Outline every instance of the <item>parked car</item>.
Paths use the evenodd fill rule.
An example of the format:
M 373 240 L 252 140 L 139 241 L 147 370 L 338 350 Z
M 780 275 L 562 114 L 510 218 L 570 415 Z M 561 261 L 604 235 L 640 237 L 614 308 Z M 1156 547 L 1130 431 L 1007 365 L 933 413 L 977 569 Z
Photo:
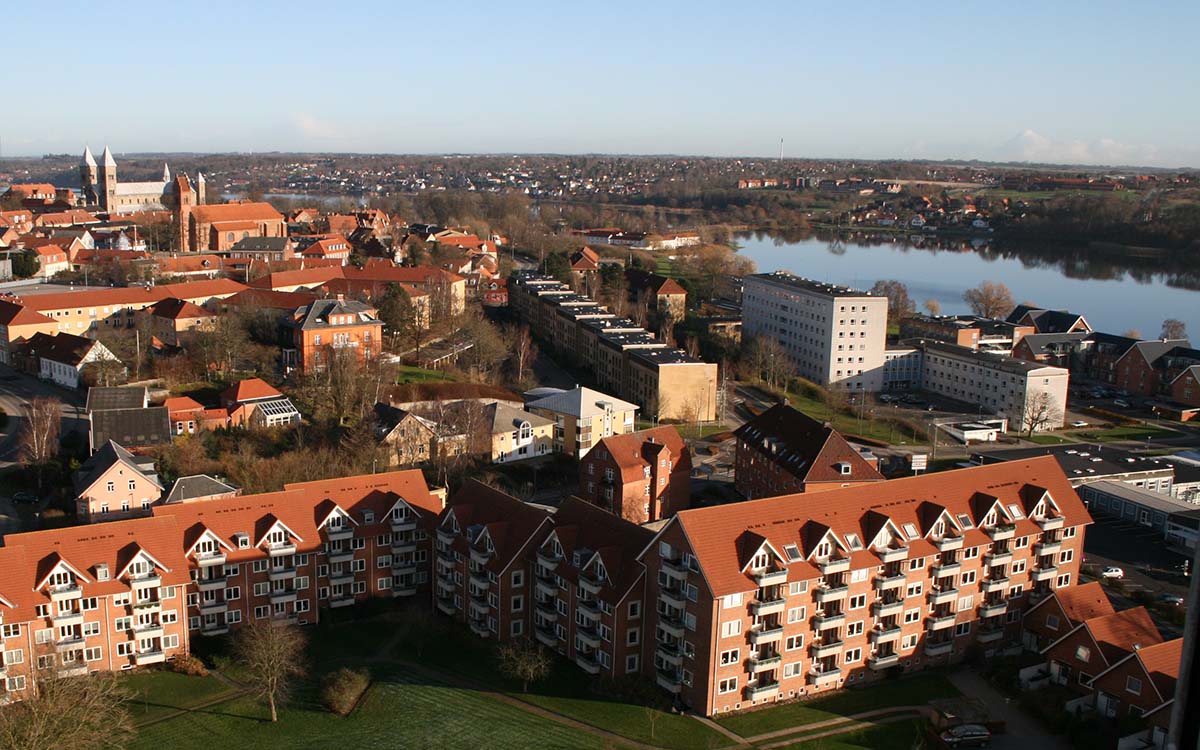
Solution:
M 14 493 L 12 497 L 14 503 L 21 504 L 35 504 L 38 502 L 38 498 L 32 493 L 25 491 L 19 491 Z
M 950 729 L 942 733 L 939 738 L 946 747 L 951 748 L 978 747 L 988 747 L 991 739 L 991 731 L 986 727 L 979 724 L 964 724 Z
M 1102 578 L 1111 579 L 1123 579 L 1125 575 L 1122 568 L 1115 566 L 1107 566 L 1102 570 L 1101 575 Z
M 1158 596 L 1158 601 L 1165 604 L 1176 606 L 1181 606 L 1185 603 L 1183 597 L 1175 594 L 1165 593 Z
M 1114 399 L 1113 404 L 1114 406 L 1122 408 L 1130 408 L 1130 403 L 1122 399 Z
M 1077 420 L 1070 423 L 1071 428 L 1080 428 L 1087 427 L 1088 423 L 1085 421 Z

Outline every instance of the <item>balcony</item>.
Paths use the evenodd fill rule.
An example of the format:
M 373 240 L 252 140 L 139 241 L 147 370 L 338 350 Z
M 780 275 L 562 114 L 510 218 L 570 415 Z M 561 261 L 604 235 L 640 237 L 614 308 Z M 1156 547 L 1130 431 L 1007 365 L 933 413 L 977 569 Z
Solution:
M 656 651 L 656 655 L 664 661 L 677 667 L 681 665 L 684 654 L 681 645 L 658 644 Z
M 226 555 L 222 553 L 200 555 L 195 558 L 196 564 L 200 567 L 208 567 L 218 565 L 224 565 L 226 561 Z
M 436 533 L 438 542 L 448 548 L 453 545 L 454 540 L 457 538 L 457 534 L 451 530 L 442 528 L 438 528 Z
M 477 636 L 483 638 L 489 637 L 490 632 L 485 621 L 477 618 L 471 618 L 469 621 L 469 629 Z
M 930 567 L 933 577 L 938 578 L 945 576 L 950 576 L 957 575 L 961 570 L 962 566 L 959 561 L 937 564 Z
M 546 601 L 536 601 L 535 606 L 536 612 L 545 620 L 552 623 L 558 619 L 559 613 L 553 599 Z
M 277 557 L 287 555 L 294 555 L 297 550 L 296 545 L 290 541 L 283 543 L 270 544 L 267 549 L 269 557 Z
M 686 598 L 684 594 L 681 590 L 674 590 L 669 588 L 661 587 L 659 593 L 659 600 L 666 604 L 677 609 L 684 609 L 686 605 Z
M 446 557 L 438 557 L 436 560 L 436 567 L 438 575 L 443 576 L 447 576 L 452 575 L 456 567 L 453 559 Z
M 685 630 L 684 624 L 681 619 L 660 613 L 659 618 L 659 626 L 668 634 L 676 638 L 683 638 Z
M 897 626 L 893 626 L 870 630 L 869 639 L 872 644 L 881 644 L 891 642 L 900 638 L 902 631 L 901 627 Z
M 1016 524 L 997 524 L 985 530 L 993 541 L 1000 541 L 1010 539 L 1015 536 L 1016 528 Z
M 598 601 L 594 600 L 577 600 L 576 606 L 577 612 L 586 618 L 594 622 L 599 620 L 601 613 Z
M 768 628 L 761 627 L 749 631 L 749 639 L 751 644 L 755 646 L 760 646 L 764 644 L 776 643 L 782 640 L 784 629 L 780 626 Z
M 469 613 L 474 617 L 485 618 L 490 612 L 491 608 L 485 598 L 472 596 L 469 600 Z
M 417 545 L 416 541 L 410 538 L 393 538 L 390 548 L 392 555 L 409 555 L 415 553 L 417 549 Z
M 900 660 L 899 654 L 894 653 L 883 655 L 876 655 L 868 658 L 867 663 L 868 667 L 873 670 L 881 670 L 890 668 L 898 665 Z
M 994 552 L 984 555 L 984 561 L 987 566 L 1006 564 L 1012 561 L 1013 555 L 1010 549 L 1004 551 Z
M 541 565 L 550 571 L 554 570 L 562 559 L 560 555 L 556 554 L 553 550 L 549 550 L 544 548 L 539 548 L 537 552 L 537 560 Z
M 821 630 L 831 627 L 838 626 L 844 623 L 846 619 L 846 615 L 843 611 L 842 612 L 827 614 L 818 613 L 814 618 L 814 625 L 817 630 Z
M 660 560 L 660 569 L 667 575 L 680 581 L 686 580 L 689 570 L 681 561 L 676 561 L 665 559 Z
M 1040 519 L 1034 519 L 1035 523 L 1044 531 L 1047 531 L 1061 529 L 1064 525 L 1064 518 L 1061 516 L 1056 516 L 1054 517 L 1047 517 Z
M 56 650 L 60 652 L 72 650 L 77 648 L 81 648 L 84 644 L 84 639 L 81 633 L 77 632 L 68 636 L 60 636 L 55 642 Z
M 353 528 L 348 526 L 341 527 L 336 529 L 326 526 L 325 530 L 327 539 L 331 542 L 342 542 L 349 541 L 353 536 Z
M 223 635 L 229 633 L 229 627 L 225 625 L 211 624 L 202 624 L 200 631 L 201 634 L 207 636 L 212 636 Z
M 394 582 L 392 590 L 393 597 L 405 597 L 417 595 L 418 587 L 414 579 L 410 578 L 399 582 Z
M 902 614 L 904 607 L 904 599 L 898 599 L 895 601 L 889 602 L 881 601 L 877 601 L 872 604 L 872 610 L 874 615 L 879 618 L 883 618 Z
M 472 563 L 478 566 L 483 566 L 492 558 L 492 552 L 488 550 L 481 550 L 472 546 L 470 550 L 470 559 Z
M 89 670 L 86 664 L 79 664 L 79 665 L 68 667 L 64 666 L 57 671 L 57 676 L 62 677 L 74 677 L 87 675 Z
M 602 580 L 593 576 L 580 572 L 578 579 L 578 585 L 581 590 L 592 596 L 597 596 L 600 594 L 603 584 Z
M 747 686 L 744 693 L 747 700 L 757 701 L 758 700 L 768 699 L 775 696 L 779 693 L 779 685 L 778 680 L 764 684 Z
M 481 571 L 474 571 L 469 574 L 469 582 L 472 587 L 482 591 L 487 591 L 490 587 L 491 583 L 488 573 Z
M 392 558 L 391 568 L 393 576 L 397 576 L 412 575 L 416 573 L 417 569 L 417 564 L 414 560 L 410 559 Z
M 157 575 L 149 575 L 130 579 L 131 588 L 135 590 L 150 588 L 157 588 L 161 586 L 162 582 L 161 576 Z
M 72 611 L 74 612 L 61 613 L 53 616 L 52 621 L 56 627 L 83 625 L 84 617 L 82 611 Z
M 774 599 L 753 601 L 750 605 L 750 614 L 761 617 L 776 614 L 782 613 L 786 606 L 785 598 L 779 597 Z
M 330 551 L 327 553 L 329 564 L 344 564 L 350 562 L 354 556 L 354 551 L 348 548 L 339 548 Z
M 600 671 L 600 664 L 590 655 L 579 653 L 576 657 L 576 664 L 584 671 L 592 675 L 597 675 Z
M 835 685 L 839 680 L 841 676 L 841 669 L 837 667 L 831 667 L 823 669 L 820 666 L 814 665 L 807 674 L 807 679 L 810 684 L 816 687 L 825 687 L 831 685 Z
M 557 595 L 559 589 L 556 580 L 552 578 L 544 578 L 540 576 L 535 579 L 535 591 L 539 594 L 545 597 L 553 597 Z
M 909 553 L 909 549 L 906 545 L 905 547 L 894 547 L 875 551 L 882 563 L 886 564 L 901 561 L 907 559 Z
M 293 589 L 291 590 L 286 590 L 272 591 L 270 594 L 270 600 L 272 604 L 290 603 L 296 601 L 297 597 L 297 592 Z
M 198 590 L 202 592 L 223 590 L 225 588 L 227 579 L 223 576 L 208 578 L 199 578 L 196 582 Z
M 352 606 L 355 602 L 355 597 L 351 594 L 342 594 L 331 597 L 329 606 L 332 608 L 340 608 Z
M 1039 556 L 1057 554 L 1061 551 L 1062 545 L 1061 540 L 1053 540 L 1055 541 L 1039 542 L 1034 545 L 1035 554 Z
M 331 571 L 328 577 L 329 583 L 334 586 L 343 585 L 352 585 L 354 581 L 354 573 L 349 570 L 335 572 Z
M 1004 636 L 1004 631 L 1002 627 L 997 627 L 995 628 L 981 629 L 976 639 L 981 643 L 989 643 L 1001 640 Z
M 963 545 L 963 536 L 945 536 L 940 539 L 933 541 L 934 546 L 940 552 L 946 552 L 960 549 Z
M 895 575 L 886 575 L 876 576 L 874 580 L 875 587 L 877 591 L 884 591 L 902 587 L 906 581 L 906 576 L 903 574 L 897 574 Z
M 788 574 L 786 569 L 782 570 L 768 571 L 754 574 L 753 577 L 757 585 L 761 588 L 776 585 L 781 585 L 786 583 Z
M 164 634 L 164 627 L 162 623 L 158 622 L 139 624 L 135 625 L 133 631 L 136 637 L 141 638 L 161 638 Z
M 437 609 L 447 615 L 454 615 L 458 610 L 451 597 L 439 596 L 437 599 Z
M 815 602 L 822 604 L 829 602 L 844 600 L 848 596 L 849 587 L 844 584 L 833 586 L 824 586 L 814 589 L 812 593 Z
M 658 686 L 667 691 L 674 694 L 680 693 L 682 689 L 681 679 L 678 673 L 672 672 L 667 672 L 660 670 L 656 670 L 656 682 Z
M 151 664 L 161 663 L 165 661 L 165 653 L 160 649 L 135 653 L 134 660 L 136 665 L 141 666 Z
M 985 618 L 1001 616 L 1007 612 L 1007 602 L 989 603 L 981 604 L 978 611 L 980 618 Z
M 930 615 L 927 619 L 927 623 L 929 630 L 934 631 L 942 630 L 953 627 L 956 623 L 956 614 L 951 613 L 942 615 Z
M 554 632 L 546 628 L 539 628 L 535 628 L 535 638 L 544 645 L 553 649 L 557 648 L 558 644 L 558 640 Z
M 578 639 L 587 645 L 593 648 L 599 648 L 601 644 L 601 638 L 598 632 L 592 628 L 585 628 L 581 626 L 576 626 L 575 634 Z
M 984 593 L 988 594 L 1006 591 L 1010 580 L 1007 576 L 1000 578 L 990 578 L 982 582 L 981 586 Z
M 840 640 L 820 641 L 815 641 L 810 644 L 810 652 L 813 659 L 818 660 L 840 655 L 844 647 L 844 641 Z
M 768 670 L 779 667 L 782 663 L 782 656 L 777 653 L 767 656 L 759 656 L 752 653 L 749 658 L 748 665 L 750 673 Z
M 929 591 L 928 596 L 929 603 L 934 606 L 956 602 L 960 590 L 956 588 L 934 588 Z
M 452 580 L 448 580 L 445 578 L 438 578 L 437 581 L 436 586 L 439 592 L 444 592 L 450 594 L 455 593 L 456 585 Z
M 1031 572 L 1032 581 L 1038 582 L 1049 581 L 1057 577 L 1059 571 L 1056 565 L 1049 567 L 1040 567 Z
M 271 568 L 268 572 L 268 577 L 270 581 L 284 581 L 289 580 L 295 577 L 297 571 L 295 567 L 284 567 L 280 568 Z
M 833 558 L 823 562 L 818 561 L 817 566 L 823 575 L 832 575 L 849 571 L 850 565 L 850 559 L 847 557 Z
M 77 599 L 82 598 L 82 587 L 77 585 L 62 586 L 52 587 L 49 591 L 51 600 L 56 603 L 62 601 Z
M 223 600 L 215 600 L 203 601 L 199 602 L 199 611 L 201 615 L 213 615 L 222 613 L 227 610 L 227 603 Z
M 415 518 L 404 517 L 399 519 L 392 518 L 390 525 L 393 534 L 404 534 L 414 532 L 417 527 L 417 522 Z
M 148 613 L 157 613 L 161 612 L 162 606 L 162 602 L 158 600 L 146 600 L 148 601 L 139 602 L 132 604 L 134 611 L 145 614 Z
M 924 651 L 926 655 L 932 657 L 950 654 L 953 650 L 953 640 L 946 640 L 944 641 L 928 642 L 925 644 Z

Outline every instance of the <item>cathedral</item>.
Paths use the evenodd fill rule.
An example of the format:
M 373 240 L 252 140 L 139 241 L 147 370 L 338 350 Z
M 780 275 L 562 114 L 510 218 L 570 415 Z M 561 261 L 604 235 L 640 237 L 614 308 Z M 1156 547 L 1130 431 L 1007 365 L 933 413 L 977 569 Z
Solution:
M 110 214 L 123 214 L 146 211 L 176 210 L 179 206 L 178 181 L 172 181 L 169 168 L 165 164 L 161 181 L 136 182 L 119 182 L 117 176 L 117 166 L 110 150 L 106 145 L 99 165 L 88 147 L 85 148 L 80 164 L 81 190 L 85 205 Z M 202 174 L 198 174 L 195 187 L 195 196 L 198 203 L 205 203 L 205 181 Z

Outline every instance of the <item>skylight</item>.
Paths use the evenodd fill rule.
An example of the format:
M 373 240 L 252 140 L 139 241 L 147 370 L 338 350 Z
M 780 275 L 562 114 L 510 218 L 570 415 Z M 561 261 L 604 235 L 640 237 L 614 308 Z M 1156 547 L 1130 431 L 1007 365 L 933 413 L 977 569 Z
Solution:
M 917 539 L 919 535 L 916 525 L 912 523 L 904 523 L 903 528 L 904 532 L 909 540 Z
M 788 544 L 784 546 L 784 551 L 789 562 L 796 562 L 802 559 L 802 555 L 797 545 L 795 544 Z

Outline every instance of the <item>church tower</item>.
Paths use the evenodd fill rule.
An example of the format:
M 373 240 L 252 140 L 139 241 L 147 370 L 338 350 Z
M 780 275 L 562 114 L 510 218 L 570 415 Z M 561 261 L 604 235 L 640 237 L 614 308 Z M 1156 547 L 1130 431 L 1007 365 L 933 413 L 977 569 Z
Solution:
M 98 204 L 97 187 L 97 163 L 89 147 L 85 146 L 85 150 L 83 154 L 79 165 L 81 190 L 85 205 L 92 206 Z
M 206 181 L 202 172 L 197 171 L 196 190 L 196 205 L 206 205 Z
M 117 183 L 116 163 L 108 146 L 106 146 L 102 155 L 102 164 L 99 171 L 100 199 L 100 206 L 103 211 L 110 212 L 116 210 L 115 196 Z

